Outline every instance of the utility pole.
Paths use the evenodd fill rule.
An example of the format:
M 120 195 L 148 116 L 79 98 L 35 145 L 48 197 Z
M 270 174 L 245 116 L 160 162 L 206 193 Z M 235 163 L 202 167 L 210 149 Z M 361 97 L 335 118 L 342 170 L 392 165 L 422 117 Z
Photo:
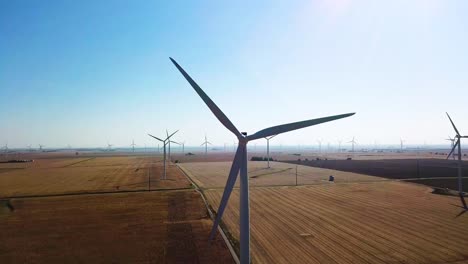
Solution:
M 296 173 L 295 177 L 296 175 L 295 184 L 297 187 L 297 178 L 298 172 L 297 174 L 298 170 L 298 166 L 296 164 Z

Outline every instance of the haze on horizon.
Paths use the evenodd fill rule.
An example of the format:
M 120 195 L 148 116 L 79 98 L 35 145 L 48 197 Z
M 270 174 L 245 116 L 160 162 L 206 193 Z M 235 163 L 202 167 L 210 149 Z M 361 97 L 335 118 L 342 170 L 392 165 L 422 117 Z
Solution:
M 176 138 L 190 145 L 200 145 L 205 134 L 214 145 L 232 144 L 234 137 L 217 120 L 169 60 L 169 55 L 177 60 L 217 104 L 239 129 L 252 133 L 269 126 L 342 113 L 357 112 L 356 116 L 278 136 L 271 144 L 296 145 L 315 145 L 318 138 L 335 145 L 338 138 L 348 142 L 354 135 L 360 144 L 399 144 L 400 136 L 408 144 L 449 144 L 444 138 L 455 135 L 444 113 L 449 112 L 461 133 L 468 134 L 468 109 L 465 104 L 468 97 L 468 37 L 466 33 L 468 2 L 462 0 L 358 1 L 353 0 L 225 2 L 203 1 L 188 3 L 166 3 L 155 1 L 4 1 L 0 3 L 0 146 L 6 143 L 13 148 L 41 144 L 47 147 L 104 147 L 108 141 L 116 146 L 129 146 L 133 138 L 139 146 L 156 143 L 145 134 L 163 135 L 166 129 L 181 131 Z M 258 145 L 264 145 L 266 140 L 257 140 Z

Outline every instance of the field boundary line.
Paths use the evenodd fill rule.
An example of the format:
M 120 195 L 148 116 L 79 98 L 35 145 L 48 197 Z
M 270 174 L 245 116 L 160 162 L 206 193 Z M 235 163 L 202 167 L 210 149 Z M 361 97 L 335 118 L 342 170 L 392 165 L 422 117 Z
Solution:
M 70 167 L 77 164 L 91 160 L 95 159 L 97 157 L 92 157 L 90 158 L 76 162 L 66 165 L 65 164 L 62 168 Z
M 200 195 L 201 196 L 207 210 L 207 211 L 210 216 L 211 220 L 214 221 L 215 219 L 214 214 L 211 210 L 203 191 L 192 179 L 189 172 L 188 172 L 182 167 L 177 164 L 177 166 L 188 179 L 192 184 L 195 188 L 195 189 Z M 221 226 L 219 224 L 218 226 L 218 230 L 226 244 L 231 254 L 233 259 L 236 263 L 236 264 L 240 264 L 240 262 L 238 257 L 234 249 Z
M 112 191 L 104 191 L 86 192 L 82 192 L 60 193 L 54 194 L 32 195 L 24 195 L 10 196 L 0 197 L 0 199 L 18 199 L 41 198 L 55 197 L 68 196 L 72 196 L 95 195 L 102 195 L 111 194 L 128 193 L 153 192 L 176 191 L 186 191 L 193 190 L 190 188 L 167 188 L 165 189 L 154 189 L 150 191 L 147 190 L 149 189 L 128 190 Z

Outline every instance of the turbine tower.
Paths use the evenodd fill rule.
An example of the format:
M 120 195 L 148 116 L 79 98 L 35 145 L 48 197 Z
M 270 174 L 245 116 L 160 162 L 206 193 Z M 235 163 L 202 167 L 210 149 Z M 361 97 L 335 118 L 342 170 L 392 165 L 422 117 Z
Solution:
M 406 142 L 404 140 L 400 138 L 400 151 L 403 152 L 403 146 L 404 144 L 402 143 Z
M 230 195 L 232 191 L 240 170 L 240 250 L 240 264 L 250 264 L 250 221 L 249 198 L 249 188 L 247 168 L 247 145 L 249 141 L 272 136 L 294 130 L 299 129 L 342 118 L 348 117 L 356 113 L 351 113 L 291 123 L 267 128 L 250 135 L 245 132 L 241 133 L 227 117 L 209 97 L 205 93 L 191 77 L 178 65 L 176 61 L 170 58 L 173 63 L 202 99 L 221 123 L 237 137 L 238 141 L 238 146 L 230 171 L 213 227 L 209 238 L 213 239 Z M 243 105 L 244 102 L 238 101 L 237 105 Z
M 355 141 L 355 137 L 353 136 L 352 140 L 346 143 L 352 143 L 352 152 L 354 152 L 354 147 L 357 142 Z
M 163 140 L 156 137 L 150 134 L 147 134 L 151 137 L 163 143 L 163 169 L 163 178 L 164 180 L 167 179 L 166 176 L 166 146 L 169 142 L 171 137 L 176 133 L 178 132 L 178 130 L 176 131 L 170 135 L 167 135 L 166 139 Z M 159 149 L 159 144 L 158 147 Z
M 207 137 L 205 134 L 205 140 L 201 145 L 201 146 L 205 145 L 205 155 L 207 155 L 207 150 L 208 144 L 212 145 L 213 144 L 207 141 Z
M 265 137 L 265 138 L 267 141 L 267 168 L 270 168 L 270 160 L 269 145 L 269 141 L 277 135 L 273 135 L 269 137 Z
M 319 146 L 319 153 L 321 153 L 321 150 L 322 140 L 317 140 L 317 142 Z
M 458 130 L 454 124 L 448 113 L 446 113 L 456 133 L 455 137 L 456 141 L 456 142 L 451 151 L 448 155 L 447 160 L 457 147 L 458 147 L 458 188 L 459 196 L 461 200 L 464 210 L 468 210 L 467 204 L 466 203 L 464 199 L 463 187 L 462 176 L 462 161 L 461 142 L 461 138 L 468 138 L 468 136 L 461 136 Z
M 132 144 L 129 146 L 132 146 L 132 152 L 134 153 L 135 152 L 135 148 L 136 144 L 135 145 L 134 140 L 132 140 Z
M 185 150 L 184 149 L 185 145 L 185 141 L 183 142 L 181 142 L 182 148 L 182 153 L 185 154 Z
M 39 151 L 42 152 L 44 145 L 40 144 L 39 145 Z

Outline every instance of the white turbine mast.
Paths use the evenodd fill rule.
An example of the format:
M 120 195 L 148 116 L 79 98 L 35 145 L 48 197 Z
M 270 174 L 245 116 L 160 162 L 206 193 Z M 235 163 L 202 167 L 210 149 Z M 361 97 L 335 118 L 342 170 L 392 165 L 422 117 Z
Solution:
M 250 135 L 245 132 L 241 133 L 227 117 L 209 97 L 205 93 L 198 85 L 179 65 L 176 61 L 170 58 L 173 63 L 202 99 L 208 107 L 222 124 L 236 136 L 238 140 L 238 146 L 230 171 L 213 227 L 209 238 L 213 239 L 233 188 L 240 171 L 240 263 L 243 264 L 250 264 L 250 221 L 249 198 L 249 186 L 247 168 L 247 145 L 249 141 L 264 138 L 294 130 L 303 128 L 338 119 L 348 117 L 356 113 L 351 113 L 309 120 L 296 122 L 267 128 Z M 243 101 L 237 101 L 238 106 L 245 105 Z

